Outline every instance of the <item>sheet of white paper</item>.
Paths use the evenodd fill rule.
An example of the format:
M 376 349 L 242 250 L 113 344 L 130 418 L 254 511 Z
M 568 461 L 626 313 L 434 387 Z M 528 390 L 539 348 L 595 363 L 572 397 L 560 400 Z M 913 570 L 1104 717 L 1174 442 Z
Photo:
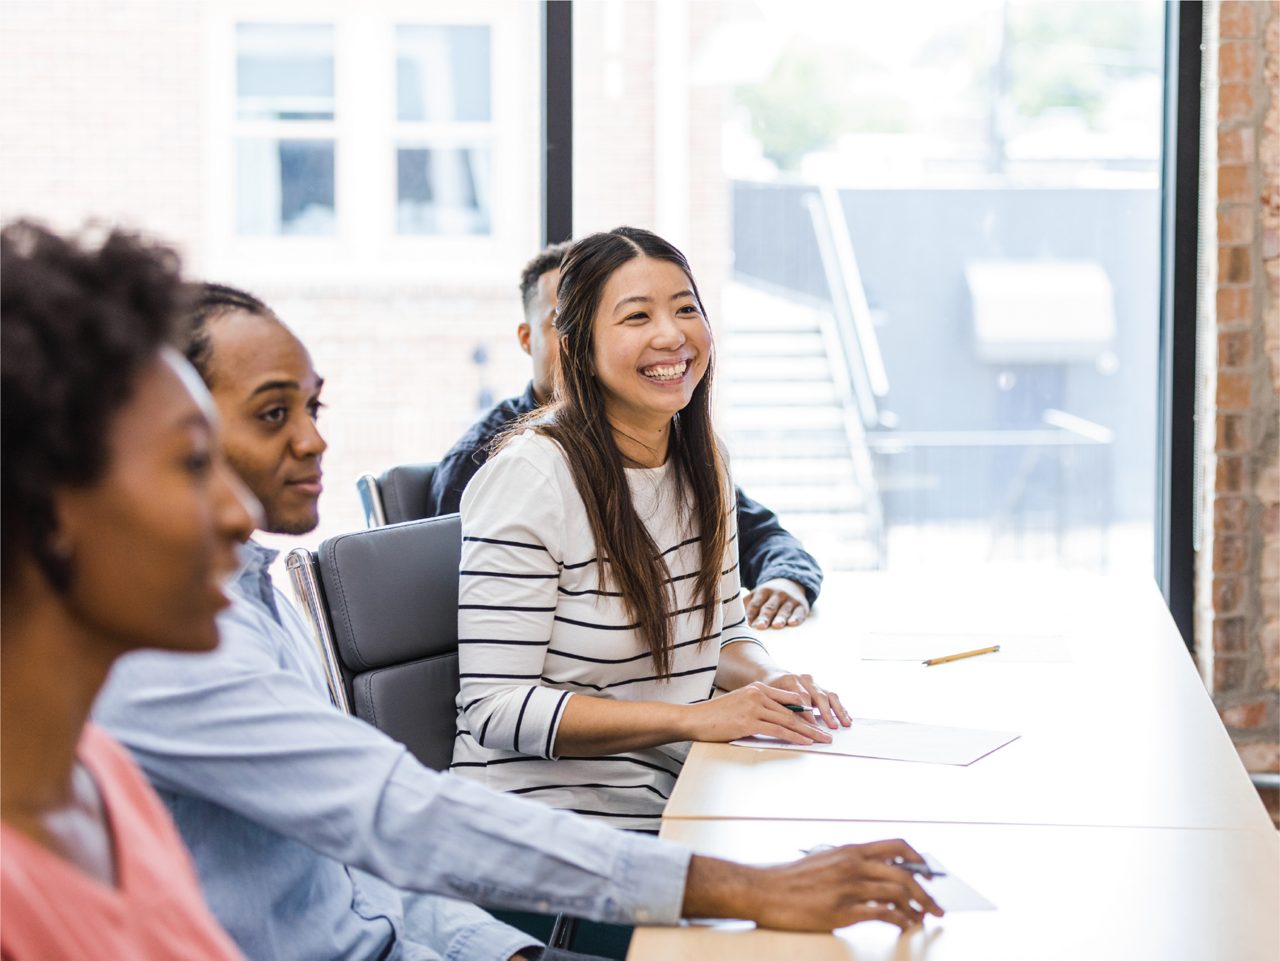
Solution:
M 976 890 L 955 875 L 928 852 L 921 852 L 932 869 L 946 871 L 946 875 L 929 878 L 919 877 L 919 882 L 945 911 L 995 910 L 996 906 Z
M 765 736 L 755 736 L 734 740 L 732 744 L 745 747 L 794 750 L 863 757 L 966 766 L 1018 738 L 1016 733 L 938 726 L 882 719 L 854 718 L 851 727 L 831 731 L 833 741 L 829 744 L 795 745 Z
M 859 655 L 863 660 L 920 662 L 933 658 L 994 645 L 1000 645 L 1000 651 L 964 661 L 973 665 L 1012 661 L 1025 662 L 1060 663 L 1072 661 L 1068 639 L 1062 634 L 964 634 L 916 632 L 871 631 L 860 638 L 858 644 Z

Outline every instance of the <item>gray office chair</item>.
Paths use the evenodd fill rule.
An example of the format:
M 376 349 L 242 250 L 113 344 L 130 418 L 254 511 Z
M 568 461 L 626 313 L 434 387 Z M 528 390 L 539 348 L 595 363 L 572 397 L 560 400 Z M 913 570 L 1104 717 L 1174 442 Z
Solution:
M 379 527 L 427 517 L 429 497 L 432 481 L 438 464 L 432 463 L 418 463 L 393 466 L 378 477 L 366 473 L 356 481 L 363 508 L 367 527 Z
M 301 548 L 289 552 L 287 564 L 293 587 L 312 629 L 334 704 L 403 743 L 420 762 L 436 770 L 446 770 L 451 763 L 456 725 L 456 698 L 459 688 L 457 642 L 458 575 L 461 546 L 461 518 L 454 514 L 339 535 L 323 541 L 315 553 Z M 562 915 L 554 920 L 548 943 L 556 947 L 570 948 L 577 921 Z
M 325 540 L 315 553 L 300 548 L 289 553 L 287 564 L 294 590 L 310 622 L 335 704 L 404 743 L 419 760 L 435 769 L 446 769 L 451 761 L 456 727 L 458 570 L 460 559 L 460 520 L 455 514 L 411 523 L 339 535 Z

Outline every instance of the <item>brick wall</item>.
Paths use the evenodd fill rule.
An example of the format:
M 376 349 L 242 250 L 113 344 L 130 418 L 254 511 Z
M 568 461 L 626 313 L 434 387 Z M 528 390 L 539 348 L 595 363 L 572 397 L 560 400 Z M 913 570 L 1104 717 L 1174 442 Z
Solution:
M 0 8 L 0 219 L 32 215 L 62 229 L 76 229 L 89 217 L 132 225 L 178 246 L 193 276 L 203 276 L 211 256 L 209 238 L 210 152 L 228 147 L 210 142 L 210 111 L 219 99 L 209 58 L 209 0 L 2 0 Z M 343 288 L 317 271 L 314 283 L 261 283 L 222 270 L 213 279 L 247 286 L 277 310 L 310 347 L 317 368 L 327 379 L 324 430 L 329 441 L 321 527 L 303 542 L 364 526 L 353 482 L 362 471 L 378 472 L 398 462 L 439 458 L 475 417 L 483 388 L 498 400 L 522 389 L 529 376 L 528 360 L 516 345 L 515 330 L 521 315 L 516 283 L 523 256 L 502 269 L 503 282 L 467 284 L 405 281 Z M 483 368 L 472 361 L 479 347 L 488 357 Z
M 1216 228 L 1217 267 L 1211 413 L 1212 486 L 1199 574 L 1202 580 L 1200 624 L 1209 634 L 1199 638 L 1202 661 L 1215 701 L 1248 770 L 1280 773 L 1280 456 L 1276 445 L 1280 424 L 1280 187 L 1280 83 L 1280 0 L 1226 0 L 1218 5 L 1217 217 Z
M 127 223 L 156 234 L 177 245 L 189 260 L 200 257 L 203 236 L 206 168 L 206 83 L 203 5 L 196 3 L 5 0 L 0 9 L 0 216 L 34 215 L 64 229 L 80 226 L 86 216 Z

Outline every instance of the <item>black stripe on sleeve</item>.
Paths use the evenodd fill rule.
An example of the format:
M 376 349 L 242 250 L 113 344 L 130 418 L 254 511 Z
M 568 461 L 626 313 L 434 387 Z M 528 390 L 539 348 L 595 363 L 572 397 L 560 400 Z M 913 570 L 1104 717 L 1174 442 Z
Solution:
M 512 605 L 458 604 L 458 610 L 481 610 L 515 612 L 552 612 L 557 608 L 553 607 L 532 607 Z
M 718 665 L 711 665 L 705 667 L 672 673 L 663 677 L 655 675 L 634 678 L 603 685 L 597 685 L 569 680 L 558 680 L 543 676 L 541 680 L 549 684 L 588 688 L 593 690 L 600 691 L 647 681 L 665 680 L 673 678 L 690 676 L 703 673 L 712 672 L 718 670 Z
M 563 756 L 557 760 L 568 760 L 584 762 L 625 763 L 667 774 L 674 778 L 679 777 L 679 770 L 673 770 L 658 764 L 630 757 L 613 755 L 588 757 L 580 756 Z M 465 767 L 476 768 L 517 763 L 536 763 L 545 764 L 557 762 L 538 756 L 523 755 L 517 756 L 495 758 L 483 761 L 472 761 L 456 762 L 451 766 L 457 768 Z
M 572 808 L 560 809 L 582 816 L 590 816 L 602 818 L 625 818 L 652 823 L 659 822 L 659 815 L 648 815 L 636 813 L 624 813 Z
M 486 719 L 483 725 L 478 738 L 476 738 L 476 742 L 482 747 L 485 747 L 484 743 L 490 721 L 492 720 L 493 714 L 491 713 Z
M 597 557 L 589 558 L 591 559 L 576 563 L 564 563 L 559 566 L 563 567 L 566 570 L 580 569 L 598 561 Z M 609 560 L 607 557 L 602 560 L 607 564 Z
M 604 597 L 620 597 L 623 595 L 619 592 L 606 591 L 594 589 L 576 590 L 571 590 L 561 587 L 557 587 L 558 592 L 567 596 L 575 596 L 594 595 Z
M 460 570 L 459 576 L 484 576 L 511 579 L 558 579 L 558 573 L 535 574 L 521 573 L 514 573 L 499 571 L 477 570 Z
M 558 701 L 553 713 L 547 736 L 545 754 L 546 758 L 551 758 L 552 754 L 553 735 L 556 729 L 556 724 L 562 710 L 567 699 L 570 695 L 570 692 L 564 692 Z
M 603 664 L 621 664 L 650 659 L 652 656 L 651 652 L 646 652 L 632 656 L 616 659 L 600 658 L 557 650 L 549 647 L 546 654 L 554 655 L 570 659 Z M 705 636 L 681 642 L 673 645 L 672 650 L 676 650 L 689 646 L 705 642 L 719 636 L 719 631 Z
M 624 785 L 597 783 L 577 783 L 575 784 L 551 784 L 534 786 L 522 788 L 508 789 L 505 793 L 521 795 L 547 790 L 566 789 L 600 789 L 623 790 L 628 789 L 649 791 L 665 801 L 669 799 L 669 795 L 665 794 L 653 786 L 648 784 Z M 639 817 L 644 817 L 648 815 L 633 815 Z
M 492 544 L 504 546 L 509 546 L 542 551 L 550 554 L 545 546 L 540 544 L 473 536 L 463 536 L 462 540 L 465 542 L 471 542 Z
M 549 640 L 543 641 L 534 641 L 507 639 L 486 638 L 470 638 L 466 639 L 460 639 L 456 642 L 460 645 L 469 644 L 488 644 L 514 646 L 544 646 L 550 644 Z
M 539 674 L 516 674 L 494 673 L 480 673 L 461 673 L 457 676 L 461 679 L 499 679 L 522 680 L 535 680 L 541 677 Z
M 556 615 L 554 620 L 579 626 L 602 630 L 635 630 L 640 626 L 638 623 L 618 625 L 610 625 L 576 620 Z
M 527 691 L 517 718 L 513 740 L 513 750 L 519 752 L 519 739 L 523 718 L 529 702 L 535 689 L 534 687 L 530 687 Z

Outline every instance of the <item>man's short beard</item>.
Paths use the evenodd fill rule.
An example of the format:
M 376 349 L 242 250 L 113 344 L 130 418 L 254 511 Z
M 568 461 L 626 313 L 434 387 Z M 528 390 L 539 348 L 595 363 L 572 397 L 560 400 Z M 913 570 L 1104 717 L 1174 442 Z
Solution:
M 319 520 L 318 516 L 292 521 L 278 521 L 270 518 L 266 527 L 271 534 L 298 535 L 309 533 L 318 526 Z

